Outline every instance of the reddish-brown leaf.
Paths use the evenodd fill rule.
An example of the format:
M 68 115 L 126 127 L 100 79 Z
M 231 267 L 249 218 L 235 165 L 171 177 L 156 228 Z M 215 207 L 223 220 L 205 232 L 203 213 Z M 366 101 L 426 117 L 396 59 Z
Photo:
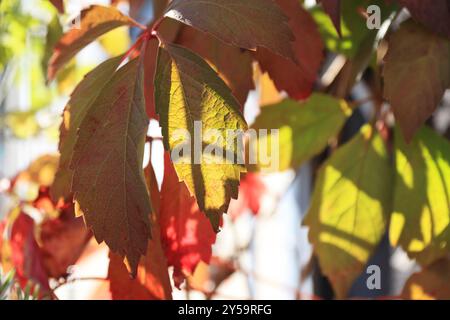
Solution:
M 402 24 L 397 32 L 392 35 L 389 41 L 389 49 L 385 59 L 384 78 L 384 96 L 390 101 L 396 118 L 407 141 L 411 141 L 415 133 L 420 127 L 432 114 L 442 99 L 444 92 L 450 85 L 450 40 L 429 32 L 423 27 L 412 20 L 408 20 Z
M 218 73 L 230 88 L 242 107 L 245 104 L 249 91 L 254 89 L 253 77 L 252 58 L 248 52 L 232 46 L 227 45 L 212 36 L 189 27 L 183 26 L 180 31 L 176 40 L 177 43 L 191 49 L 207 60 Z
M 216 240 L 216 234 L 213 230 L 208 219 L 205 214 L 201 212 L 194 197 L 191 196 L 184 182 L 180 182 L 170 159 L 169 155 L 166 151 L 164 165 L 164 178 L 161 193 L 161 233 L 162 240 L 169 265 L 174 266 L 174 281 L 178 288 L 182 282 L 186 274 L 192 274 L 200 260 L 209 263 L 212 252 L 212 246 Z
M 305 99 L 311 94 L 314 83 L 323 58 L 323 52 L 324 46 L 316 24 L 311 16 L 297 1 L 287 0 L 277 0 L 277 2 L 289 18 L 289 25 L 296 36 L 296 40 L 293 43 L 293 47 L 298 64 L 277 55 L 264 48 L 259 48 L 255 55 L 263 71 L 267 71 L 274 82 L 278 90 L 283 90 L 287 92 L 291 98 L 298 99 Z
M 294 38 L 292 33 L 287 24 L 287 18 L 276 4 L 271 0 L 191 0 L 187 1 L 183 0 L 173 0 L 170 5 L 165 15 L 166 16 L 182 22 L 205 32 L 207 32 L 227 43 L 244 49 L 254 50 L 258 47 L 264 47 L 285 57 L 297 62 L 291 46 L 291 42 Z
M 98 37 L 115 28 L 126 25 L 135 26 L 139 24 L 129 17 L 123 15 L 120 11 L 113 7 L 106 7 L 94 5 L 81 11 L 79 26 L 75 26 L 61 37 L 54 47 L 54 52 L 49 62 L 48 73 L 48 80 L 53 79 L 59 69 L 78 53 L 82 49 Z
M 417 0 L 399 0 L 400 4 L 406 7 L 410 12 L 413 18 L 417 21 L 421 23 L 425 26 L 430 30 L 444 36 L 450 38 L 450 0 L 435 0 L 431 1 Z
M 80 126 L 70 166 L 73 171 L 72 190 L 76 204 L 77 214 L 83 214 L 87 225 L 92 228 L 95 237 L 98 242 L 104 241 L 112 251 L 127 257 L 132 273 L 135 272 L 141 256 L 147 252 L 147 242 L 150 237 L 150 222 L 148 218 L 151 211 L 151 206 L 142 168 L 143 154 L 148 121 L 145 111 L 143 87 L 143 70 L 141 60 L 137 58 L 129 62 L 117 71 L 103 89 L 94 103 L 94 107 L 89 110 Z

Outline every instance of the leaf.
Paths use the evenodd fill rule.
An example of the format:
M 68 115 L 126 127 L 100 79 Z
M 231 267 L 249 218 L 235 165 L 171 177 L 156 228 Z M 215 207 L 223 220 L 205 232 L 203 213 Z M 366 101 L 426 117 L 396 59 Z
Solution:
M 401 296 L 403 299 L 426 300 L 450 300 L 450 288 L 448 284 L 450 283 L 450 260 L 448 259 L 442 259 L 436 262 L 435 263 L 419 272 L 413 274 L 407 281 L 403 289 Z
M 164 177 L 161 192 L 161 219 L 160 223 L 162 232 L 162 240 L 166 257 L 169 265 L 174 267 L 173 278 L 176 286 L 179 288 L 186 275 L 193 274 L 197 265 L 202 261 L 209 264 L 212 253 L 212 246 L 216 240 L 216 235 L 204 213 L 200 211 L 194 197 L 191 196 L 184 182 L 179 182 L 178 177 L 172 164 L 168 153 L 166 152 L 164 158 Z
M 78 130 L 83 120 L 93 105 L 96 99 L 109 81 L 120 64 L 122 57 L 121 56 L 107 60 L 86 75 L 84 79 L 79 83 L 71 95 L 70 99 L 65 108 L 63 114 L 63 121 L 60 127 L 60 138 L 58 147 L 60 155 L 59 167 L 55 177 L 55 180 L 51 188 L 51 196 L 55 201 L 60 198 L 68 198 L 70 195 L 70 189 L 73 175 L 73 171 L 70 167 L 70 162 L 72 158 L 74 146 L 75 146 Z
M 290 43 L 294 38 L 287 24 L 288 19 L 282 12 L 278 6 L 271 0 L 191 0 L 187 1 L 183 0 L 173 0 L 166 11 L 165 16 L 182 22 L 203 31 L 211 34 L 226 43 L 245 49 L 254 50 L 258 47 L 264 47 L 280 55 L 297 62 Z
M 293 48 L 298 64 L 277 55 L 264 48 L 259 48 L 255 55 L 261 67 L 262 71 L 267 71 L 279 90 L 285 90 L 292 99 L 305 99 L 311 94 L 323 57 L 324 45 L 315 22 L 308 12 L 296 1 L 288 0 L 277 0 L 277 2 L 287 16 L 290 18 L 289 25 L 296 37 L 296 39 L 293 44 Z
M 50 277 L 58 279 L 61 277 L 66 276 L 68 267 L 75 264 L 82 253 L 92 235 L 86 228 L 81 218 L 73 218 L 73 207 L 70 212 L 66 212 L 58 218 L 45 220 L 40 226 L 39 240 L 43 263 L 46 272 Z
M 146 256 L 141 258 L 141 262 L 138 267 L 136 279 L 131 279 L 122 258 L 118 255 L 110 252 L 109 257 L 110 261 L 108 271 L 108 278 L 110 286 L 110 290 L 113 300 L 162 300 L 171 299 L 171 291 L 167 291 L 160 283 L 158 278 L 152 272 L 152 270 L 148 270 L 147 267 L 151 262 L 150 258 Z M 166 280 L 169 281 L 168 275 Z M 170 287 L 170 283 L 168 283 L 169 289 Z M 149 250 L 148 254 L 151 254 Z
M 394 207 L 390 227 L 390 240 L 393 246 L 401 245 L 411 258 L 415 258 L 421 265 L 426 266 L 449 254 L 450 232 L 450 143 L 429 129 L 425 127 L 418 132 L 415 138 L 409 145 L 404 142 L 399 133 L 396 137 L 396 181 L 394 191 Z
M 361 129 L 360 133 L 349 142 L 337 150 L 324 164 L 318 174 L 310 208 L 303 224 L 309 226 L 309 238 L 314 247 L 314 251 L 318 258 L 322 272 L 328 277 L 338 298 L 345 298 L 353 282 L 363 270 L 370 257 L 374 252 L 384 234 L 391 207 L 391 169 L 386 149 L 383 141 L 379 134 L 367 125 Z
M 143 89 L 143 70 L 141 62 L 136 58 L 118 70 L 102 90 L 80 125 L 70 167 L 74 172 L 71 190 L 74 194 L 77 215 L 83 214 L 87 225 L 92 228 L 95 237 L 98 242 L 105 241 L 111 250 L 127 258 L 133 275 L 136 271 L 140 255 L 145 254 L 150 233 L 150 224 L 148 216 L 152 210 L 142 168 L 143 155 L 148 121 L 146 116 Z
M 54 52 L 49 62 L 48 75 L 48 79 L 52 80 L 58 71 L 65 64 L 87 45 L 100 36 L 115 28 L 126 25 L 133 26 L 138 26 L 138 23 L 126 16 L 116 9 L 112 7 L 106 7 L 95 5 L 81 11 L 80 18 L 80 26 L 73 28 L 62 36 L 56 44 L 54 48 Z
M 254 89 L 253 76 L 252 58 L 249 53 L 238 48 L 227 45 L 221 42 L 215 38 L 207 34 L 185 26 L 181 28 L 175 42 L 190 49 L 206 59 L 230 88 L 233 94 L 242 106 L 246 103 L 249 91 Z
M 450 85 L 450 42 L 442 37 L 429 33 L 421 26 L 410 20 L 403 23 L 397 32 L 393 34 L 390 40 L 384 71 L 384 95 L 391 103 L 395 116 L 406 139 L 409 143 L 419 128 L 431 115 L 441 100 L 445 91 Z
M 41 252 L 35 238 L 34 232 L 35 224 L 31 217 L 20 211 L 14 220 L 11 229 L 11 234 L 9 244 L 11 248 L 12 259 L 12 263 L 16 271 L 16 276 L 22 289 L 24 289 L 30 281 L 33 285 L 39 285 L 41 291 L 46 293 L 49 289 L 48 278 L 44 268 Z
M 156 178 L 152 166 L 150 165 L 145 168 L 145 173 L 147 185 L 150 192 L 153 206 L 151 215 L 152 223 L 152 238 L 149 242 L 146 257 L 141 257 L 136 278 L 131 280 L 121 257 L 111 252 L 110 253 L 110 262 L 108 272 L 108 276 L 112 298 L 116 300 L 154 300 L 158 299 L 163 300 L 172 299 L 172 290 L 168 273 L 168 266 L 166 258 L 163 251 L 162 242 L 163 235 L 161 234 L 160 227 L 159 193 Z
M 221 214 L 227 210 L 231 198 L 237 198 L 240 174 L 245 171 L 244 165 L 238 163 L 241 155 L 239 145 L 242 138 L 238 133 L 246 130 L 247 126 L 239 110 L 239 104 L 232 95 L 230 90 L 211 67 L 197 55 L 185 48 L 171 44 L 166 44 L 159 49 L 155 83 L 155 100 L 164 138 L 163 142 L 166 150 L 173 152 L 171 156 L 176 155 L 175 169 L 180 180 L 185 182 L 191 194 L 195 195 L 200 209 L 209 217 L 214 229 L 218 231 Z M 215 156 L 212 152 L 206 153 L 203 146 L 220 148 Z M 226 142 L 236 133 L 239 136 L 230 143 Z M 203 133 L 200 137 L 197 132 L 200 128 Z M 231 164 L 227 158 L 233 157 Z
M 60 23 L 59 18 L 57 14 L 55 14 L 52 19 L 47 26 L 47 31 L 45 43 L 45 50 L 41 62 L 43 74 L 45 75 L 47 71 L 48 67 L 48 62 L 52 55 L 54 46 L 63 34 L 63 28 Z
M 229 209 L 228 213 L 232 220 L 236 219 L 240 216 L 248 209 L 255 215 L 259 213 L 262 201 L 264 195 L 268 193 L 268 189 L 266 185 L 259 174 L 251 173 L 247 173 L 244 177 L 240 182 L 239 193 L 238 199 L 234 200 L 231 200 Z
M 341 1 L 339 0 L 319 0 L 320 4 L 321 3 L 324 10 L 329 16 L 338 34 L 341 35 Z
M 421 23 L 430 30 L 443 36 L 450 38 L 450 1 L 446 0 L 435 0 L 431 1 L 413 0 L 399 0 L 399 3 L 408 9 L 411 14 L 413 19 Z
M 339 100 L 323 94 L 314 94 L 304 102 L 299 102 L 287 99 L 277 104 L 264 107 L 252 126 L 259 134 L 257 140 L 249 141 L 250 149 L 249 155 L 257 156 L 255 160 L 249 159 L 249 169 L 253 171 L 276 172 L 298 167 L 305 161 L 320 153 L 327 145 L 330 139 L 338 134 L 347 119 L 353 112 L 344 100 Z M 274 129 L 279 130 L 279 142 L 273 139 L 272 135 Z M 267 135 L 261 133 L 263 129 L 270 129 Z

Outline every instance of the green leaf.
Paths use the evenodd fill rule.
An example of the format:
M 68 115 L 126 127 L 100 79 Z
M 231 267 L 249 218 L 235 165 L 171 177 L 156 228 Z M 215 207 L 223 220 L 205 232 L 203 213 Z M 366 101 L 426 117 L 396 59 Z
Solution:
M 446 89 L 450 87 L 450 41 L 444 38 L 429 32 L 425 28 L 409 19 L 402 24 L 397 32 L 392 35 L 389 41 L 389 49 L 385 60 L 384 77 L 385 81 L 384 95 L 391 103 L 397 121 L 407 141 L 411 141 L 414 135 L 424 122 L 429 118 L 440 102 Z
M 136 274 L 136 269 L 141 255 L 145 254 L 150 233 L 149 215 L 151 211 L 150 201 L 142 169 L 143 154 L 148 122 L 145 110 L 143 87 L 143 72 L 142 63 L 136 58 L 118 70 L 104 87 L 81 123 L 70 166 L 73 171 L 72 191 L 78 215 L 83 214 L 87 225 L 92 228 L 94 235 L 98 242 L 105 241 L 111 250 L 127 258 L 133 274 Z
M 123 15 L 120 11 L 113 7 L 106 7 L 94 5 L 86 9 L 82 10 L 79 19 L 80 23 L 79 26 L 75 25 L 72 29 L 63 35 L 55 45 L 53 54 L 49 61 L 48 76 L 49 80 L 53 79 L 57 72 L 63 66 L 82 49 L 97 38 L 111 30 L 124 25 L 135 26 L 139 24 L 129 17 Z
M 188 49 L 172 44 L 166 44 L 159 49 L 155 82 L 155 100 L 157 112 L 160 116 L 160 121 L 163 133 L 165 149 L 172 151 L 172 162 L 174 153 L 181 156 L 179 160 L 174 163 L 177 174 L 180 180 L 185 182 L 191 194 L 195 195 L 200 209 L 207 214 L 215 230 L 218 230 L 221 214 L 227 211 L 231 198 L 237 198 L 240 177 L 240 173 L 245 171 L 244 165 L 226 161 L 226 155 L 231 154 L 234 158 L 238 157 L 240 136 L 231 143 L 227 143 L 227 139 L 232 136 L 230 129 L 234 132 L 247 130 L 247 126 L 239 110 L 240 106 L 232 95 L 230 90 L 211 67 L 204 60 Z M 217 153 L 207 153 L 203 146 L 218 146 L 221 150 Z M 201 128 L 203 134 L 200 138 L 195 129 L 197 123 L 197 128 Z M 186 147 L 190 148 L 181 154 L 180 147 Z M 208 134 L 215 129 L 217 134 Z M 200 148 L 196 155 L 195 148 Z
M 344 100 L 339 100 L 323 94 L 313 94 L 308 100 L 301 102 L 287 99 L 277 104 L 263 107 L 251 128 L 257 130 L 265 129 L 272 130 L 279 129 L 279 146 L 274 144 L 274 154 L 272 154 L 272 136 L 268 130 L 268 135 L 259 134 L 255 143 L 250 143 L 251 154 L 257 155 L 256 165 L 248 164 L 249 169 L 253 171 L 281 171 L 300 166 L 302 163 L 323 151 L 331 138 L 337 135 L 348 117 L 353 112 Z M 267 155 L 268 159 L 279 159 L 278 167 L 273 161 L 268 166 L 265 153 L 260 158 L 260 150 L 264 150 L 264 147 L 269 145 Z
M 393 246 L 401 245 L 411 258 L 415 258 L 421 265 L 428 265 L 442 257 L 448 256 L 449 252 L 450 234 L 450 143 L 425 126 L 418 133 L 415 138 L 410 144 L 406 144 L 398 132 L 396 138 L 396 177 L 394 203 L 394 211 L 391 218 L 390 231 L 390 240 Z
M 265 47 L 280 55 L 297 62 L 295 55 L 291 46 L 294 37 L 287 23 L 288 19 L 274 2 L 270 0 L 191 0 L 187 1 L 183 0 L 173 0 L 166 12 L 165 16 L 182 22 L 203 31 L 211 34 L 229 44 L 245 49 L 254 50 L 258 47 Z
M 70 165 L 77 136 L 77 132 L 86 114 L 92 106 L 95 100 L 112 77 L 120 63 L 122 56 L 107 60 L 86 75 L 84 79 L 80 82 L 73 92 L 69 101 L 65 107 L 63 114 L 63 121 L 60 127 L 60 131 L 59 150 L 60 154 L 59 167 L 55 177 L 55 180 L 50 190 L 52 197 L 55 201 L 62 197 L 67 199 L 70 194 L 70 188 L 73 172 L 70 168 Z
M 328 277 L 338 298 L 345 298 L 352 284 L 362 271 L 383 237 L 391 208 L 391 181 L 392 171 L 384 142 L 378 133 L 373 131 L 370 126 L 366 125 L 361 129 L 360 133 L 349 142 L 337 150 L 324 164 L 318 174 L 310 208 L 303 224 L 309 226 L 309 238 L 314 247 L 314 251 L 318 258 L 322 272 Z

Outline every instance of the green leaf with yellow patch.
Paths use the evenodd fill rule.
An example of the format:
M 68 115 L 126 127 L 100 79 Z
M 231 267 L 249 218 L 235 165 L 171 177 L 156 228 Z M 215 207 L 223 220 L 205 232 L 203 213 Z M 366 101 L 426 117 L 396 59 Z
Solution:
M 305 225 L 309 226 L 309 238 L 312 243 L 322 271 L 329 278 L 338 299 L 345 298 L 354 281 L 360 274 L 385 233 L 388 218 L 391 208 L 392 180 L 392 170 L 385 145 L 380 135 L 369 126 L 365 125 L 357 136 L 336 151 L 323 165 L 318 174 L 310 208 L 304 221 Z
M 405 143 L 400 133 L 397 131 L 395 152 L 396 158 L 396 180 L 394 192 L 394 208 L 390 225 L 390 241 L 393 246 L 401 245 L 409 256 L 416 259 L 420 264 L 426 266 L 443 257 L 448 256 L 450 249 L 449 245 L 450 239 L 450 143 L 428 128 L 424 126 L 409 145 Z

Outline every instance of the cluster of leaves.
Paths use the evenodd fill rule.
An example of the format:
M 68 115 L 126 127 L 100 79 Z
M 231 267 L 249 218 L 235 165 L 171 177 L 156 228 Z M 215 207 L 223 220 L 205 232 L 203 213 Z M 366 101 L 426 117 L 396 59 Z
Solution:
M 352 1 L 322 0 L 320 5 L 307 11 L 298 0 L 154 0 L 154 20 L 146 27 L 112 7 L 92 6 L 80 12 L 80 28 L 67 31 L 56 43 L 47 68 L 50 81 L 85 46 L 107 32 L 121 26 L 141 28 L 141 35 L 127 52 L 101 63 L 78 84 L 64 110 L 59 149 L 61 155 L 55 179 L 50 188 L 52 202 L 74 203 L 75 214 L 82 217 L 98 242 L 104 241 L 111 250 L 109 275 L 113 298 L 171 298 L 171 290 L 167 267 L 174 266 L 174 279 L 177 286 L 202 260 L 208 263 L 222 216 L 239 193 L 244 206 L 259 207 L 254 182 L 240 184 L 241 174 L 249 172 L 243 179 L 254 179 L 264 165 L 214 164 L 189 161 L 172 163 L 169 154 L 180 141 L 175 133 L 182 128 L 193 134 L 195 121 L 201 121 L 202 130 L 218 129 L 226 142 L 226 130 L 246 130 L 248 125 L 241 114 L 248 92 L 254 88 L 253 73 L 255 60 L 259 69 L 269 75 L 278 91 L 288 96 L 275 104 L 264 106 L 252 127 L 256 129 L 280 129 L 280 170 L 294 169 L 326 150 L 332 140 L 333 151 L 318 171 L 310 208 L 304 222 L 309 228 L 309 237 L 323 272 L 329 278 L 338 298 L 344 298 L 388 230 L 392 245 L 401 247 L 424 267 L 423 274 L 412 277 L 405 289 L 405 297 L 412 297 L 413 286 L 419 286 L 428 295 L 438 297 L 445 295 L 436 280 L 426 288 L 423 284 L 430 277 L 448 277 L 450 205 L 450 146 L 447 140 L 423 125 L 437 107 L 450 82 L 450 2 L 446 0 L 427 2 L 416 0 L 358 0 Z M 375 110 L 372 121 L 347 143 L 341 144 L 340 133 L 348 118 L 354 114 L 358 104 L 347 101 L 351 89 L 367 68 L 374 74 L 371 89 Z M 148 123 L 151 118 L 160 120 L 166 152 L 162 188 L 158 189 L 151 164 L 142 169 Z M 330 83 L 322 83 L 319 75 L 324 68 L 324 51 L 340 54 L 346 62 Z M 387 33 L 367 28 L 365 10 L 371 3 L 381 7 L 381 20 L 389 25 Z M 412 18 L 395 25 L 401 8 L 408 8 Z M 258 148 L 271 143 L 269 135 L 248 148 Z M 399 128 L 395 129 L 388 120 L 392 110 Z M 383 102 L 388 102 L 391 108 L 383 108 Z M 135 279 L 127 278 L 128 271 Z

